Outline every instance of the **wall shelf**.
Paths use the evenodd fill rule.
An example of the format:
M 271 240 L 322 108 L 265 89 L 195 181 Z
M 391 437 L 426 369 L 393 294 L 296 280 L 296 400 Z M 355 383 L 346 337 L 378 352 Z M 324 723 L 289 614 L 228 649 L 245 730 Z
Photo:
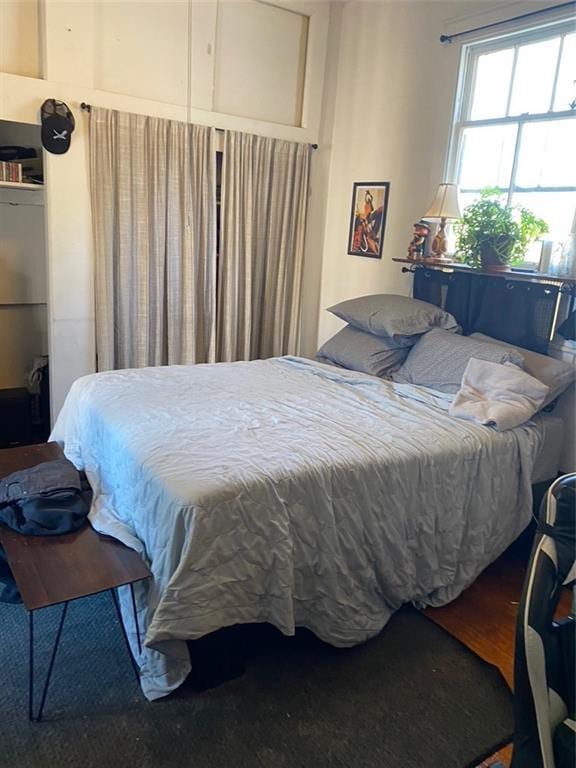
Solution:
M 47 306 L 47 301 L 39 301 L 17 302 L 6 302 L 0 301 L 0 309 L 4 307 L 12 307 L 35 306 Z
M 44 185 L 24 182 L 18 182 L 0 181 L 0 188 L 6 188 L 24 190 L 43 190 Z
M 410 268 L 403 268 L 403 271 L 412 271 L 417 268 L 440 270 L 446 272 L 458 272 L 478 276 L 484 276 L 537 283 L 551 283 L 557 285 L 565 286 L 565 292 L 572 292 L 576 287 L 576 277 L 511 269 L 510 271 L 494 272 L 474 268 L 458 262 L 425 261 L 416 261 L 403 258 L 392 258 L 394 262 L 410 265 Z

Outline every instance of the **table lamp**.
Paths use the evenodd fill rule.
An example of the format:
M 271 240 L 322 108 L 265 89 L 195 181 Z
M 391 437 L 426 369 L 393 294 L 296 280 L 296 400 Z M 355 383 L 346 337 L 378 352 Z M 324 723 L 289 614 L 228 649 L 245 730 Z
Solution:
M 432 243 L 432 254 L 434 259 L 442 260 L 446 260 L 447 243 L 446 232 L 446 223 L 448 219 L 454 220 L 461 218 L 461 215 L 458 198 L 458 188 L 456 184 L 452 183 L 441 183 L 438 188 L 436 195 L 431 205 L 426 213 L 422 218 L 428 221 L 439 221 L 440 225 Z

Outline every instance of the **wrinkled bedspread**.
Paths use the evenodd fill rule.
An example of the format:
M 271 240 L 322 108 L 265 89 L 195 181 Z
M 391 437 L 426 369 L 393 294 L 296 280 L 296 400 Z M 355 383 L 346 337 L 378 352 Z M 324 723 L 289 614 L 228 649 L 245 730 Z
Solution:
M 113 535 L 144 554 L 154 578 L 137 587 L 139 622 L 145 633 L 145 647 L 140 657 L 143 693 L 151 699 L 167 694 L 182 682 L 191 668 L 185 641 L 236 623 L 269 622 L 288 635 L 301 625 L 335 646 L 352 646 L 377 634 L 403 602 L 438 606 L 456 597 L 528 524 L 531 513 L 531 473 L 540 438 L 530 424 L 502 433 L 448 416 L 450 397 L 305 360 L 290 357 L 244 363 L 161 367 L 100 373 L 75 381 L 52 433 L 76 466 L 86 472 L 95 494 L 90 518 L 96 530 Z M 134 631 L 125 595 L 124 617 L 133 640 Z

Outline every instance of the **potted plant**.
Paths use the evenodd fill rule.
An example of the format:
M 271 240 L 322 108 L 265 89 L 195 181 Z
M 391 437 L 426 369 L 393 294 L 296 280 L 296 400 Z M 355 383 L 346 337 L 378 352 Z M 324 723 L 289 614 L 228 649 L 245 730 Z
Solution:
M 548 231 L 548 225 L 529 210 L 520 206 L 507 207 L 501 200 L 502 192 L 497 188 L 487 188 L 482 190 L 480 199 L 465 208 L 462 217 L 455 226 L 457 236 L 456 253 L 460 260 L 474 267 L 481 267 L 487 271 L 509 271 L 509 265 L 521 263 L 530 244 Z

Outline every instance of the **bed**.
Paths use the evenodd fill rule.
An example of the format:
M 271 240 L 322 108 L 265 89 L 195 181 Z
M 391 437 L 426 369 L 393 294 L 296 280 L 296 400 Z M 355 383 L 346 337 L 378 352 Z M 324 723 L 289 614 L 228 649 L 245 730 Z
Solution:
M 74 384 L 52 434 L 76 466 L 85 470 L 95 492 L 91 520 L 97 530 L 116 537 L 143 554 L 154 576 L 137 591 L 139 621 L 146 644 L 139 658 L 143 691 L 149 700 L 164 696 L 182 683 L 191 668 L 186 641 L 236 623 L 269 622 L 287 635 L 304 626 L 329 643 L 345 648 L 377 635 L 397 608 L 410 601 L 419 606 L 441 605 L 453 599 L 522 532 L 531 519 L 531 483 L 554 470 L 551 449 L 562 426 L 557 418 L 539 415 L 525 425 L 501 433 L 447 414 L 451 396 L 292 356 L 244 363 L 164 367 L 108 372 L 82 378 Z M 135 634 L 126 610 L 128 633 Z

